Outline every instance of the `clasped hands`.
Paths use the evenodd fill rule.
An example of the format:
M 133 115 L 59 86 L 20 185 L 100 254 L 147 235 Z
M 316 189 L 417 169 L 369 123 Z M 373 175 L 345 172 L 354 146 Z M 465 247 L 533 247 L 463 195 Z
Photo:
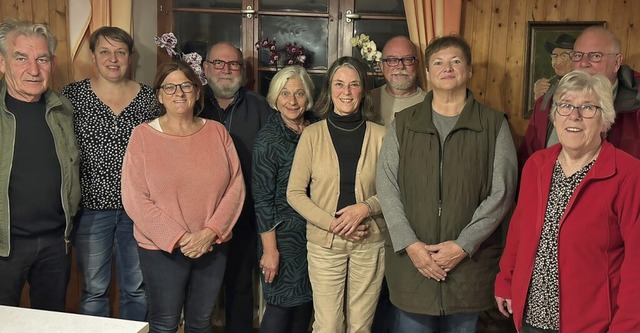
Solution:
M 467 256 L 467 253 L 458 245 L 453 241 L 447 241 L 433 245 L 428 245 L 419 241 L 407 246 L 406 251 L 415 267 L 424 277 L 438 281 L 444 281 L 448 273 Z
M 186 232 L 180 239 L 177 244 L 179 247 L 181 252 L 187 257 L 192 259 L 196 259 L 200 257 L 204 254 L 213 250 L 213 244 L 219 240 L 217 236 L 210 228 L 203 228 L 202 230 L 195 232 Z
M 367 238 L 370 234 L 369 225 L 365 223 L 362 223 L 369 214 L 369 209 L 367 205 L 363 203 L 359 203 L 357 204 L 349 205 L 336 212 L 336 217 L 332 222 L 329 228 L 329 231 L 345 240 L 352 242 L 357 242 Z

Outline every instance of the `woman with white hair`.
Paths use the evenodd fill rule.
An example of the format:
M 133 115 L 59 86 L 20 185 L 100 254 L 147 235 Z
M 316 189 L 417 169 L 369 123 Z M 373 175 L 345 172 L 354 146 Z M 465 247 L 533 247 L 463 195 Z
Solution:
M 512 217 L 505 250 L 500 263 L 500 270 L 495 283 L 495 297 L 499 310 L 506 316 L 512 314 L 517 329 L 521 332 L 630 332 L 639 330 L 640 322 L 636 305 L 640 290 L 640 200 L 640 161 L 613 146 L 604 139 L 615 118 L 611 83 L 606 77 L 575 71 L 563 76 L 556 91 L 550 117 L 558 134 L 559 144 L 537 152 L 529 158 L 523 169 L 518 204 Z
M 302 66 L 287 66 L 279 71 L 271 81 L 267 97 L 267 101 L 272 108 L 278 111 L 269 117 L 266 124 L 259 132 L 253 147 L 252 170 L 252 191 L 254 198 L 257 227 L 261 240 L 258 244 L 264 296 L 267 304 L 261 326 L 261 333 L 294 333 L 307 331 L 312 313 L 312 295 L 307 268 L 306 231 L 306 221 L 287 203 L 286 191 L 295 151 L 303 129 L 317 119 L 308 111 L 313 105 L 314 84 L 306 71 Z

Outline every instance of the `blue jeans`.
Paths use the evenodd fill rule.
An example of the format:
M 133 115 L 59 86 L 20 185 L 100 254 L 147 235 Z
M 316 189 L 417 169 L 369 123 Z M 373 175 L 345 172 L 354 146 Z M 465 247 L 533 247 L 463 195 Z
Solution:
M 30 284 L 30 299 L 32 308 L 53 311 L 65 311 L 65 302 L 67 287 L 69 281 L 71 256 L 67 252 L 62 231 L 58 235 L 51 235 L 31 237 L 21 237 L 11 236 L 11 249 L 9 257 L 0 257 L 0 305 L 18 306 L 25 281 Z M 11 320 L 7 318 L 3 320 Z
M 141 321 L 146 321 L 147 304 L 143 286 L 143 282 L 136 242 L 133 236 L 133 223 L 124 210 L 97 210 L 83 209 L 76 225 L 75 238 L 76 253 L 79 269 L 84 281 L 81 295 L 80 312 L 89 315 L 109 317 L 109 309 L 108 288 L 111 280 L 112 266 L 112 259 L 115 254 L 116 266 L 116 275 L 120 290 L 119 307 L 119 317 L 123 319 Z
M 395 333 L 412 333 L 416 332 L 427 333 L 476 333 L 476 325 L 478 318 L 478 313 L 462 313 L 440 316 L 435 316 L 411 313 L 396 309 L 391 331 Z
M 197 259 L 191 259 L 183 255 L 179 249 L 175 249 L 172 254 L 159 250 L 146 250 L 139 247 L 140 260 L 146 288 L 149 307 L 148 319 L 150 326 L 150 333 L 174 333 L 178 328 L 182 312 L 184 308 L 185 333 L 209 333 L 213 331 L 212 320 L 214 307 L 222 284 L 227 256 L 227 244 L 214 245 L 214 250 L 203 255 Z

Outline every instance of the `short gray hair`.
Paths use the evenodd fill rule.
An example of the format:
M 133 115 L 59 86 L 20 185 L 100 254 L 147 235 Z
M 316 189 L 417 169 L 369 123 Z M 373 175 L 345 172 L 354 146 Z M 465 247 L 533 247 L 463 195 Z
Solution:
M 305 106 L 305 110 L 309 110 L 313 106 L 314 102 L 313 96 L 314 90 L 314 84 L 307 72 L 303 67 L 296 65 L 287 66 L 277 72 L 271 81 L 266 99 L 269 104 L 273 109 L 277 110 L 277 100 L 280 93 L 290 78 L 297 77 L 301 79 L 304 91 L 307 98 L 307 102 Z
M 599 74 L 590 74 L 583 71 L 576 70 L 564 75 L 559 82 L 553 97 L 554 102 L 558 102 L 568 93 L 579 93 L 593 95 L 598 97 L 601 109 L 601 119 L 602 123 L 605 127 L 605 132 L 609 130 L 613 124 L 615 119 L 615 111 L 613 103 L 612 84 L 608 78 Z M 557 105 L 553 103 L 549 117 L 553 123 L 556 115 Z
M 8 38 L 12 35 L 18 36 L 22 35 L 30 37 L 43 37 L 47 43 L 50 56 L 54 56 L 57 45 L 57 38 L 52 34 L 47 25 L 38 23 L 33 23 L 26 21 L 20 21 L 11 19 L 0 22 L 0 54 L 6 56 Z

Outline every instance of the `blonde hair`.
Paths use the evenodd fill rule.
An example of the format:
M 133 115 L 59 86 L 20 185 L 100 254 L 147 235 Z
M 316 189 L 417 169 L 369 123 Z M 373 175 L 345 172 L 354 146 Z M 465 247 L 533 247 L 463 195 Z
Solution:
M 280 93 L 290 78 L 297 77 L 301 79 L 305 94 L 307 98 L 307 102 L 304 110 L 310 110 L 314 103 L 313 95 L 315 87 L 313 82 L 304 68 L 297 65 L 293 65 L 291 66 L 287 66 L 277 72 L 275 76 L 272 78 L 266 98 L 268 103 L 273 109 L 277 110 L 277 100 Z

